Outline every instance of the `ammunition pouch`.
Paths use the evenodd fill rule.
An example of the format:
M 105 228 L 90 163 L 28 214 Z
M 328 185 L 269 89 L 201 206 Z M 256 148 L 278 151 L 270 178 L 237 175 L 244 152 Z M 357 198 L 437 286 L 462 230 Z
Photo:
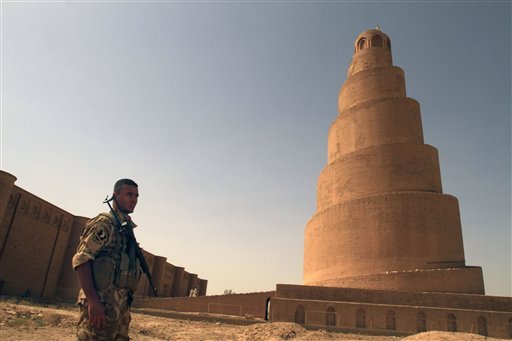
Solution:
M 136 257 L 130 261 L 130 257 L 125 253 L 121 253 L 120 258 L 118 272 L 115 281 L 117 287 L 130 289 L 132 291 L 136 291 L 141 274 L 141 270 L 139 261 Z
M 97 290 L 102 291 L 113 285 L 119 288 L 125 288 L 133 291 L 137 290 L 139 280 L 141 276 L 141 269 L 139 261 L 136 257 L 131 259 L 126 253 L 113 253 L 98 257 L 92 262 L 92 268 L 94 283 Z

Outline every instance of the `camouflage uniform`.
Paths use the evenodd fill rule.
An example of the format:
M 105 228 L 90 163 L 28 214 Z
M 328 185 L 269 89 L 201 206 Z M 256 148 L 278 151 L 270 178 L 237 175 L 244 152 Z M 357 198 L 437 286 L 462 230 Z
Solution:
M 77 338 L 79 340 L 129 340 L 128 333 L 131 318 L 130 313 L 130 306 L 136 286 L 140 277 L 140 266 L 134 254 L 133 246 L 128 244 L 126 235 L 119 231 L 114 218 L 111 213 L 103 213 L 88 221 L 82 233 L 77 251 L 73 258 L 72 263 L 74 269 L 91 260 L 94 281 L 98 296 L 105 307 L 106 320 L 104 329 L 97 330 L 89 325 L 88 304 L 84 292 L 80 290 L 77 303 L 80 309 Z M 123 214 L 116 212 L 122 224 L 126 221 Z M 136 226 L 133 222 L 128 221 L 132 228 Z M 126 279 L 129 274 L 129 285 Z

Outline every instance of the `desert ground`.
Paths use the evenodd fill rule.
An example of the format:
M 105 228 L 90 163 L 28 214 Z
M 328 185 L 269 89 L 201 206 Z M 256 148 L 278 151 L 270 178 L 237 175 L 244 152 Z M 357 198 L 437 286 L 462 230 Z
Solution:
M 399 340 L 408 341 L 431 340 L 447 341 L 462 340 L 475 341 L 479 340 L 494 341 L 503 339 L 489 338 L 473 334 L 440 332 L 427 332 L 405 337 L 389 336 L 375 336 L 330 332 L 322 330 L 307 330 L 295 323 L 258 323 L 250 325 L 243 325 L 216 321 L 214 316 L 206 321 L 195 321 L 185 318 L 167 318 L 138 313 L 133 313 L 130 334 L 131 340 L 209 340 L 224 341 L 228 340 L 245 341 L 270 340 L 274 341 L 283 340 L 303 341 L 324 340 L 366 340 L 370 341 Z M 78 313 L 76 306 L 69 304 L 50 304 L 15 298 L 0 297 L 0 340 L 31 340 L 60 341 L 75 340 L 76 326 Z

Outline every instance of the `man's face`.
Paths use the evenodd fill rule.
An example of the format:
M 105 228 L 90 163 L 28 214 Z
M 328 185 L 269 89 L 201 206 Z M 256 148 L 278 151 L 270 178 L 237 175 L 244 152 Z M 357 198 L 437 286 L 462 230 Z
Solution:
M 138 187 L 129 185 L 124 185 L 119 192 L 113 194 L 116 199 L 117 205 L 118 210 L 126 214 L 132 213 L 137 203 L 139 194 L 138 191 Z

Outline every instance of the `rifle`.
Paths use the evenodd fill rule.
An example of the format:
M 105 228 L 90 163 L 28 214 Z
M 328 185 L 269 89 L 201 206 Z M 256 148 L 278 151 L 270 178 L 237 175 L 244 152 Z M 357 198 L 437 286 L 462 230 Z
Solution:
M 157 297 L 157 289 L 154 285 L 152 281 L 151 275 L 147 263 L 140 247 L 136 239 L 134 234 L 133 229 L 127 222 L 121 223 L 121 222 L 117 214 L 109 202 L 113 201 L 117 202 L 114 197 L 108 199 L 108 195 L 103 203 L 107 203 L 117 223 L 119 231 L 122 232 L 126 231 L 126 234 L 128 238 L 128 242 L 135 244 L 135 252 L 140 264 L 142 270 L 147 277 L 152 290 L 155 297 Z

